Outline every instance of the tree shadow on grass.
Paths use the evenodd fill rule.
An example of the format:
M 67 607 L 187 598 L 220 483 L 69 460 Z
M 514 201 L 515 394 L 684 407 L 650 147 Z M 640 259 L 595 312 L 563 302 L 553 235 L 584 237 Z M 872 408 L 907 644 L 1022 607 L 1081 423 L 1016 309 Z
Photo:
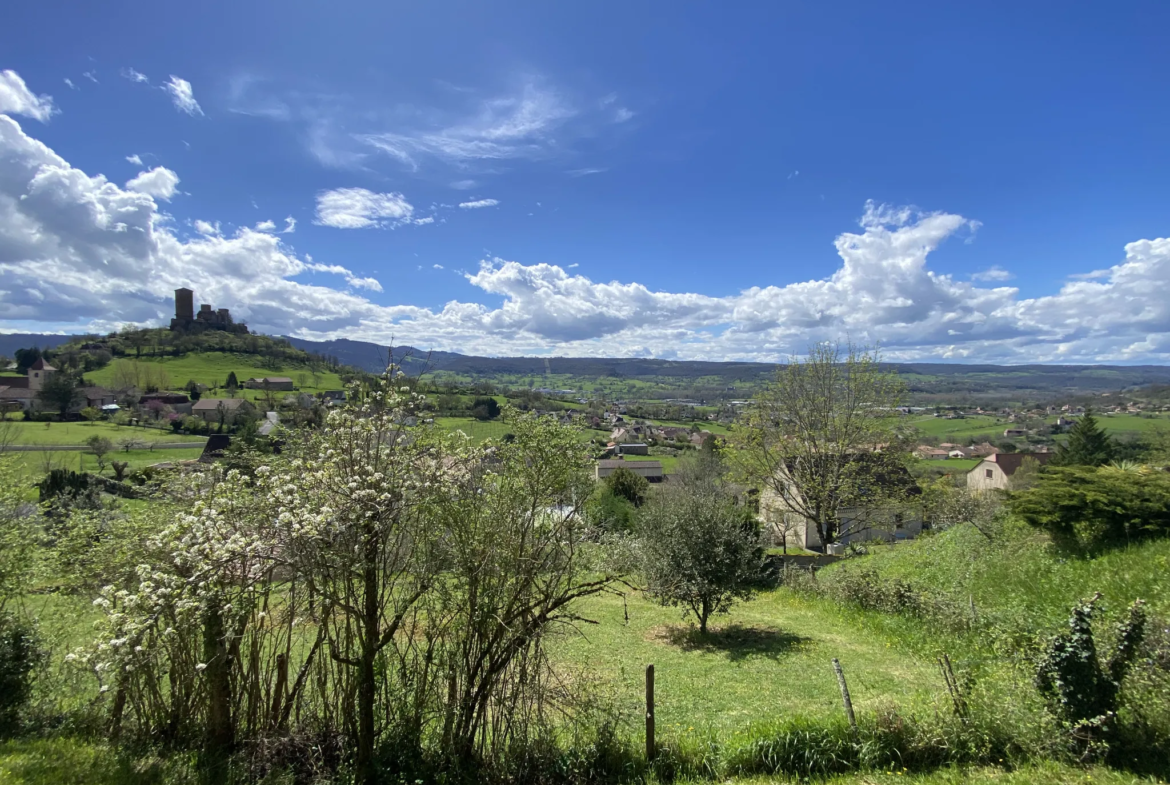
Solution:
M 693 626 L 671 625 L 660 629 L 660 639 L 685 651 L 698 651 L 725 655 L 732 661 L 739 661 L 750 657 L 761 656 L 777 659 L 794 652 L 811 643 L 812 639 L 779 629 L 732 624 L 718 628 L 711 628 L 705 635 Z

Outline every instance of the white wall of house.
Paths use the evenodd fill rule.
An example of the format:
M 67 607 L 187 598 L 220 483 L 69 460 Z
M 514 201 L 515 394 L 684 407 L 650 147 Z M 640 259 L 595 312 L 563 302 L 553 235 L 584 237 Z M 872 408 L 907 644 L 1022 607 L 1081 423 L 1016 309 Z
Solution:
M 996 490 L 1007 490 L 1009 483 L 1009 478 L 1003 470 L 997 463 L 985 459 L 973 469 L 967 473 L 967 488 L 973 491 Z

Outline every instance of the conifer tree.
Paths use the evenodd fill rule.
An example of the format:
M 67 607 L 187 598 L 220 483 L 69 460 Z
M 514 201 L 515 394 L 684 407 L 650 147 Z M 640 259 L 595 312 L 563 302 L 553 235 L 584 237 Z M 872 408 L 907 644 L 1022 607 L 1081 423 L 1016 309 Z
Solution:
M 1056 463 L 1068 466 L 1078 465 L 1101 466 L 1113 459 L 1115 450 L 1111 439 L 1098 425 L 1090 407 L 1085 412 L 1082 418 L 1070 428 L 1068 442 L 1058 453 Z

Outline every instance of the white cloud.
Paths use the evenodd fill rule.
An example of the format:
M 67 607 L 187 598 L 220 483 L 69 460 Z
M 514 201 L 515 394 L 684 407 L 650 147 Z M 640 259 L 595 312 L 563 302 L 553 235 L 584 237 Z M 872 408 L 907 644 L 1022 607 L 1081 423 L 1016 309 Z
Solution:
M 138 154 L 133 154 L 129 156 L 126 156 L 125 160 L 128 162 L 137 166 L 144 166 L 143 162 L 141 158 Z
M 477 209 L 496 206 L 500 203 L 498 200 L 489 198 L 472 201 L 459 203 L 459 207 L 463 209 Z
M 175 195 L 180 180 L 175 171 L 160 166 L 147 171 L 143 171 L 126 183 L 126 189 L 168 201 Z
M 600 173 L 607 171 L 607 168 L 597 168 L 587 167 L 567 171 L 566 173 L 573 177 L 580 177 Z
M 290 215 L 285 218 L 285 227 L 281 231 L 282 234 L 294 233 L 297 222 L 295 218 Z
M 986 270 L 977 272 L 971 275 L 971 279 L 976 281 L 991 282 L 999 282 L 1013 279 L 1015 276 L 1004 268 L 994 265 Z
M 458 190 L 469 190 L 476 187 L 478 183 L 474 180 L 467 179 L 456 181 L 451 183 L 451 188 Z
M 482 101 L 472 116 L 436 128 L 357 135 L 359 140 L 415 169 L 419 167 L 419 158 L 432 157 L 449 163 L 458 164 L 480 160 L 547 157 L 556 146 L 552 135 L 564 122 L 579 113 L 562 95 L 535 82 L 527 82 L 518 94 Z
M 635 112 L 632 111 L 625 107 L 619 107 L 614 114 L 614 121 L 618 123 L 624 123 L 631 119 L 635 116 Z
M 144 83 L 149 84 L 149 78 L 133 68 L 123 68 L 120 74 L 125 78 L 136 83 Z M 172 80 L 176 78 L 173 76 Z
M 79 90 L 79 89 L 72 80 L 68 78 L 64 78 L 63 80 L 66 85 L 71 89 L 75 90 Z
M 0 71 L 0 114 L 16 114 L 30 117 L 44 123 L 57 111 L 50 96 L 46 95 L 37 96 L 30 91 L 21 77 L 13 70 Z
M 274 232 L 276 228 L 275 223 L 271 220 L 265 220 L 257 223 L 254 227 L 256 231 L 267 232 Z
M 99 82 L 94 71 L 88 71 L 83 73 L 83 75 L 90 80 L 95 83 L 99 83 Z
M 445 269 L 443 265 L 437 264 L 433 264 L 433 269 L 440 270 L 441 270 Z
M 401 193 L 378 193 L 362 188 L 341 188 L 318 193 L 315 224 L 345 229 L 368 228 L 391 228 L 412 223 L 429 223 L 428 219 L 413 219 L 414 208 Z
M 204 115 L 203 111 L 193 95 L 192 83 L 171 74 L 170 80 L 161 88 L 169 93 L 175 108 L 191 116 Z
M 625 355 L 705 359 L 775 360 L 804 349 L 812 339 L 847 337 L 880 344 L 892 360 L 946 359 L 991 362 L 1168 362 L 1170 351 L 1170 239 L 1139 240 L 1125 245 L 1123 258 L 1095 279 L 1069 282 L 1050 295 L 1025 299 L 1011 286 L 983 287 L 929 270 L 928 257 L 947 239 L 968 237 L 978 224 L 956 214 L 866 204 L 858 229 L 840 234 L 834 241 L 841 265 L 826 278 L 751 288 L 724 296 L 658 290 L 637 282 L 597 281 L 556 265 L 489 259 L 464 278 L 494 305 L 452 300 L 439 309 L 373 302 L 364 294 L 382 289 L 376 279 L 296 253 L 280 235 L 244 227 L 227 234 L 211 221 L 192 221 L 193 235 L 183 237 L 153 197 L 80 171 L 24 132 L 12 117 L 0 118 L 0 331 L 81 331 L 115 329 L 120 323 L 166 324 L 173 289 L 185 285 L 264 332 L 316 338 L 344 337 L 487 354 Z M 349 189 L 363 197 L 323 203 L 320 213 L 354 225 L 397 225 L 415 218 L 402 196 Z

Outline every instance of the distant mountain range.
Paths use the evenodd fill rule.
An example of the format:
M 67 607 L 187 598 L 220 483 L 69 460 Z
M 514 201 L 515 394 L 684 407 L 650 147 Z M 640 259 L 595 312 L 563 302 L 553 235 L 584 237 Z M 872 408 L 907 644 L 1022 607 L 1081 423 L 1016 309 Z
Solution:
M 440 351 L 427 352 L 407 346 L 394 347 L 394 358 L 413 374 L 424 370 L 463 377 L 514 381 L 519 377 L 562 377 L 549 383 L 566 384 L 569 376 L 584 380 L 614 380 L 655 382 L 670 388 L 690 388 L 717 389 L 725 385 L 750 386 L 772 374 L 777 366 L 766 363 L 659 360 L 642 358 L 480 357 Z M 1045 365 L 1000 366 L 941 363 L 901 363 L 892 366 L 904 376 L 912 392 L 940 395 L 971 393 L 980 394 L 1099 393 L 1157 384 L 1170 384 L 1170 366 Z M 379 344 L 353 340 L 313 341 L 289 337 L 290 344 L 310 352 L 335 357 L 343 364 L 375 373 L 385 370 L 389 348 Z M 11 357 L 17 349 L 30 347 L 51 348 L 66 342 L 71 336 L 43 334 L 0 334 L 0 355 Z

